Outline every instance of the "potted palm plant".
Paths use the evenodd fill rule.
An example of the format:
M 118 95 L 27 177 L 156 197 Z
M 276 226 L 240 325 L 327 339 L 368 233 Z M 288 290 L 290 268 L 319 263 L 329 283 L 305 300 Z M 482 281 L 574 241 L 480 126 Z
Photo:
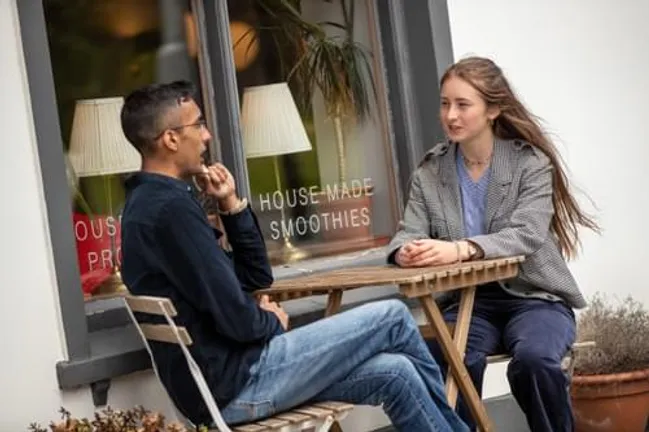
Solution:
M 304 19 L 299 10 L 299 0 L 256 0 L 259 7 L 269 16 L 270 25 L 260 26 L 252 36 L 247 32 L 233 42 L 235 46 L 247 40 L 248 45 L 246 49 L 252 49 L 260 32 L 265 30 L 273 40 L 282 73 L 290 84 L 299 107 L 304 114 L 311 109 L 314 94 L 319 91 L 322 95 L 327 113 L 334 125 L 338 160 L 338 176 L 341 183 L 346 182 L 346 144 L 344 134 L 345 122 L 362 124 L 371 116 L 371 99 L 376 93 L 372 71 L 370 64 L 371 54 L 368 49 L 355 40 L 354 23 L 356 2 L 349 0 L 337 0 L 341 10 L 342 23 L 327 21 L 313 23 Z M 327 32 L 327 27 L 336 29 L 342 34 L 332 35 Z
M 338 0 L 343 23 L 328 21 L 313 23 L 304 19 L 300 13 L 298 0 L 257 0 L 258 4 L 270 18 L 270 25 L 258 30 L 265 30 L 273 39 L 284 75 L 292 90 L 297 103 L 305 118 L 309 116 L 314 96 L 318 91 L 322 96 L 327 114 L 332 121 L 336 143 L 338 184 L 324 186 L 318 205 L 318 213 L 332 215 L 331 221 L 343 221 L 338 228 L 322 232 L 326 240 L 365 239 L 371 237 L 371 197 L 373 193 L 373 185 L 354 179 L 349 183 L 347 169 L 347 144 L 345 136 L 345 127 L 362 124 L 371 117 L 372 98 L 377 95 L 370 63 L 371 52 L 355 40 L 354 23 L 356 4 L 353 0 Z M 334 30 L 335 34 L 326 30 Z
M 630 297 L 619 303 L 612 302 L 600 294 L 594 297 L 589 307 L 578 319 L 578 340 L 595 340 L 596 347 L 577 352 L 575 359 L 575 370 L 571 386 L 571 395 L 577 432 L 596 431 L 645 431 L 649 423 L 649 311 L 639 302 Z
M 288 75 L 289 82 L 295 80 L 298 103 L 303 109 L 308 109 L 311 105 L 315 92 L 319 91 L 322 96 L 327 115 L 332 121 L 336 143 L 338 184 L 328 185 L 321 195 L 318 211 L 322 214 L 330 214 L 334 223 L 336 215 L 342 222 L 334 229 L 324 231 L 323 236 L 329 241 L 357 239 L 366 239 L 371 237 L 371 196 L 373 192 L 371 185 L 349 184 L 347 176 L 347 144 L 345 136 L 346 126 L 362 124 L 371 117 L 371 99 L 376 93 L 370 62 L 370 52 L 361 44 L 355 40 L 354 24 L 356 3 L 352 0 L 338 0 L 343 23 L 325 22 L 303 33 L 303 43 L 300 55 Z M 324 30 L 328 26 L 340 33 L 332 36 Z
M 319 90 L 322 95 L 328 116 L 332 119 L 335 133 L 338 165 L 338 178 L 340 183 L 345 183 L 347 177 L 346 166 L 346 145 L 344 131 L 346 122 L 362 124 L 371 116 L 371 96 L 376 94 L 370 62 L 370 52 L 354 38 L 355 1 L 350 0 L 339 0 L 343 23 L 326 22 L 316 26 L 304 34 L 302 53 L 288 75 L 288 81 L 296 79 L 298 90 L 298 103 L 305 109 L 310 106 L 315 92 Z M 325 30 L 325 26 L 332 26 L 343 32 L 339 35 L 329 35 Z

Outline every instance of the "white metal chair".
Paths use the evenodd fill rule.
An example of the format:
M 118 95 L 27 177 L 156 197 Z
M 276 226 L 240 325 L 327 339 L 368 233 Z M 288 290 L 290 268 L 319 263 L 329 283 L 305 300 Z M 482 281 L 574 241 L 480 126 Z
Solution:
M 354 405 L 340 402 L 325 402 L 302 406 L 286 412 L 280 413 L 269 418 L 230 428 L 225 422 L 201 371 L 187 347 L 192 345 L 192 339 L 184 327 L 176 325 L 172 318 L 178 314 L 171 300 L 162 297 L 140 296 L 125 296 L 125 301 L 130 317 L 138 330 L 149 354 L 156 376 L 160 379 L 149 342 L 151 340 L 179 345 L 184 355 L 193 378 L 217 428 L 211 430 L 223 432 L 296 432 L 305 430 L 323 432 L 329 431 L 333 423 L 342 419 L 352 410 Z M 163 316 L 168 324 L 141 324 L 136 320 L 134 312 Z
M 595 347 L 596 345 L 594 341 L 582 341 L 578 342 L 575 342 L 571 347 L 569 351 L 566 355 L 562 360 L 562 369 L 567 372 L 570 377 L 572 377 L 574 371 L 575 359 L 575 355 L 577 351 L 581 350 Z M 507 354 L 495 354 L 487 357 L 487 363 L 490 364 L 508 361 L 511 360 L 511 356 Z

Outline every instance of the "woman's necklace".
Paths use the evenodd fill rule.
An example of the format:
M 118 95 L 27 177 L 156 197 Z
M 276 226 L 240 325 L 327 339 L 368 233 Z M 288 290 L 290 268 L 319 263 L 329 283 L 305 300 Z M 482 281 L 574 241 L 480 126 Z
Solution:
M 475 160 L 467 158 L 464 154 L 462 154 L 462 158 L 464 162 L 467 167 L 478 166 L 488 165 L 490 163 L 491 159 L 493 153 L 487 157 L 487 158 L 479 160 Z

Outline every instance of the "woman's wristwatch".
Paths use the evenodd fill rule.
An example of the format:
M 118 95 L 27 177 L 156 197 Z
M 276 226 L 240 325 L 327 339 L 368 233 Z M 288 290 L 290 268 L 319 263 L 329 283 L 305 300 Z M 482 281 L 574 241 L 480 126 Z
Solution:
M 477 246 L 473 243 L 469 241 L 466 241 L 468 245 L 468 260 L 473 260 L 479 258 L 481 254 L 481 252 Z

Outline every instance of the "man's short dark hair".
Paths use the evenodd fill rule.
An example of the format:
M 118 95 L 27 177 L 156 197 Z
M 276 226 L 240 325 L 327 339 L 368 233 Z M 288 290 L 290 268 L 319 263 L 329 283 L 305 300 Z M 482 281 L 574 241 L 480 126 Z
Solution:
M 121 111 L 121 124 L 125 136 L 138 152 L 143 155 L 151 153 L 155 140 L 165 129 L 174 126 L 167 124 L 167 115 L 170 110 L 189 100 L 193 99 L 195 92 L 195 88 L 193 84 L 187 81 L 176 81 L 169 83 L 149 85 L 134 91 L 125 97 L 125 101 Z

